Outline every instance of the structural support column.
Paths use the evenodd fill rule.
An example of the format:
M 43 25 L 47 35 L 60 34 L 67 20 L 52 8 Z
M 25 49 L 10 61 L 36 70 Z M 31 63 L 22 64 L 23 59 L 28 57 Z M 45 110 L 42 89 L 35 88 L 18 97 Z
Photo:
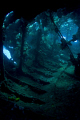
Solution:
M 26 25 L 25 21 L 22 21 L 21 19 L 22 29 L 22 39 L 21 44 L 20 57 L 19 70 L 21 73 L 22 71 L 22 67 L 23 57 L 23 53 L 24 43 L 25 33 L 26 29 Z
M 4 72 L 4 68 L 3 55 L 3 42 L 2 37 L 3 39 L 2 34 L 2 28 L 3 22 L 0 18 L 0 74 L 1 72 L 0 78 L 0 82 L 4 80 L 5 79 Z

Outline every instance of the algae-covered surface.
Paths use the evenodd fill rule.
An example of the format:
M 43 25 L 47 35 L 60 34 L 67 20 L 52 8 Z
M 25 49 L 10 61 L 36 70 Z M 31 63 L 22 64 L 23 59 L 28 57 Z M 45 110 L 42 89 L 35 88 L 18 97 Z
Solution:
M 1 101 L 3 101 L 5 100 L 4 104 L 2 104 L 0 103 L 2 109 L 0 110 L 4 109 L 4 114 L 7 112 L 5 108 L 9 109 L 9 111 L 12 115 L 14 111 L 17 110 L 17 115 L 20 111 L 23 117 L 24 116 L 28 117 L 26 118 L 36 119 L 37 116 L 37 119 L 62 119 L 64 118 L 69 119 L 74 117 L 75 116 L 79 117 L 78 116 L 79 101 L 79 97 L 80 87 L 79 89 L 80 83 L 78 79 L 73 77 L 73 71 L 74 67 L 70 66 L 71 67 L 66 68 L 66 63 L 65 65 L 57 69 L 56 72 L 52 73 L 52 77 L 51 75 L 50 78 L 45 77 L 44 74 L 48 73 L 47 68 L 46 70 L 42 70 L 43 71 L 41 75 L 42 76 L 40 79 L 40 73 L 39 74 L 37 73 L 36 72 L 34 73 L 38 75 L 37 76 L 33 76 L 33 74 L 30 75 L 36 80 L 34 80 L 31 78 L 26 76 L 26 77 L 22 75 L 17 76 L 16 80 L 14 81 L 15 77 L 13 80 L 8 74 L 7 77 L 7 87 L 6 85 L 2 85 L 0 95 Z M 45 83 L 48 82 L 50 82 L 46 84 L 37 82 L 41 80 L 45 82 Z M 34 118 L 33 118 L 33 114 L 31 117 L 30 114 L 32 113 L 34 114 Z M 7 117 L 9 117 L 9 113 L 7 113 Z M 27 110 L 28 111 L 28 115 L 26 116 Z M 39 72 L 39 69 L 35 69 L 38 70 Z M 41 69 L 40 67 L 40 71 L 41 71 Z M 41 78 L 43 77 L 43 79 Z M 8 105 L 7 103 L 8 101 Z M 5 118 L 4 116 L 3 118 Z M 28 72 L 27 73 L 28 75 Z

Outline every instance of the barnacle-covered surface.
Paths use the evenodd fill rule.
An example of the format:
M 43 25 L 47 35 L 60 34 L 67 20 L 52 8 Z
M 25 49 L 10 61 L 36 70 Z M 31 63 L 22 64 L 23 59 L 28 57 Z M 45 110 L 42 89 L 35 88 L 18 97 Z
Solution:
M 8 13 L 5 18 L 3 25 L 5 37 L 4 46 L 3 45 L 4 60 L 6 83 L 6 84 L 2 83 L 1 88 L 0 94 L 1 98 L 1 102 L 3 99 L 3 104 L 0 102 L 1 107 L 0 110 L 3 116 L 3 119 L 22 120 L 20 119 L 27 120 L 33 120 L 34 118 L 40 120 L 48 120 L 55 119 L 53 120 L 64 119 L 77 119 L 80 117 L 79 114 L 80 107 L 79 103 L 80 99 L 79 95 L 80 91 L 80 81 L 79 83 L 80 76 L 75 76 L 74 71 L 74 67 L 70 61 L 70 54 L 68 50 L 68 49 L 63 50 L 60 48 L 61 40 L 61 39 L 55 31 L 55 27 L 51 20 L 50 15 L 50 11 L 48 10 L 38 15 L 30 22 L 26 21 L 22 18 L 15 21 L 11 23 L 8 19 L 9 15 L 13 14 L 13 12 Z M 70 42 L 72 43 L 71 47 L 69 44 L 69 46 L 75 58 L 77 57 L 77 53 L 79 53 L 80 51 L 80 40 L 79 31 L 80 27 L 79 20 L 79 16 L 77 12 L 75 11 L 65 15 L 66 14 L 61 13 L 61 15 L 58 13 L 62 10 L 58 10 L 57 12 L 52 12 L 52 17 L 54 18 L 54 22 L 58 28 L 65 39 L 67 41 L 71 40 L 73 35 L 76 34 L 78 39 L 74 42 Z

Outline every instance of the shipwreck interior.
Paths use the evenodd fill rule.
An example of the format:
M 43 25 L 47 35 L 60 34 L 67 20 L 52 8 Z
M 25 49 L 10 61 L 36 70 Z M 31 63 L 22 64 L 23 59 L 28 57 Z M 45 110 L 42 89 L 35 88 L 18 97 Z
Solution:
M 72 120 L 79 120 L 80 118 L 80 73 L 80 58 L 78 63 L 77 57 L 80 52 L 80 14 L 80 10 L 79 8 L 67 13 L 65 8 L 60 8 L 56 12 L 48 9 L 35 16 L 31 21 L 24 19 L 23 17 L 15 19 L 14 12 L 15 11 L 11 11 L 5 15 L 2 25 L 2 42 L 3 46 L 1 50 L 2 50 L 2 54 L 0 56 L 1 63 L 0 64 L 0 119 L 3 120 Z M 77 61 L 79 67 L 78 71 L 76 73 L 76 66 L 74 60 Z M 64 45 L 61 40 L 63 39 L 66 43 L 66 47 L 65 45 L 62 49 L 60 45 Z

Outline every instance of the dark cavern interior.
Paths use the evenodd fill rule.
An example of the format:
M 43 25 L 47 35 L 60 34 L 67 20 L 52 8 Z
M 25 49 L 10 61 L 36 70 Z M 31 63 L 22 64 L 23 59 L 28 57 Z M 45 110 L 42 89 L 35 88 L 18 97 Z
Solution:
M 80 81 L 80 6 L 79 2 L 72 2 L 75 4 L 69 5 L 69 1 L 65 1 L 64 3 L 57 6 L 57 0 L 54 6 L 46 7 L 43 8 L 34 6 L 30 8 L 25 8 L 21 9 L 21 6 L 17 7 L 11 7 L 13 8 L 7 6 L 5 9 L 1 8 L 0 17 L 0 119 L 3 120 L 80 120 Z M 24 5 L 27 7 L 29 6 Z

